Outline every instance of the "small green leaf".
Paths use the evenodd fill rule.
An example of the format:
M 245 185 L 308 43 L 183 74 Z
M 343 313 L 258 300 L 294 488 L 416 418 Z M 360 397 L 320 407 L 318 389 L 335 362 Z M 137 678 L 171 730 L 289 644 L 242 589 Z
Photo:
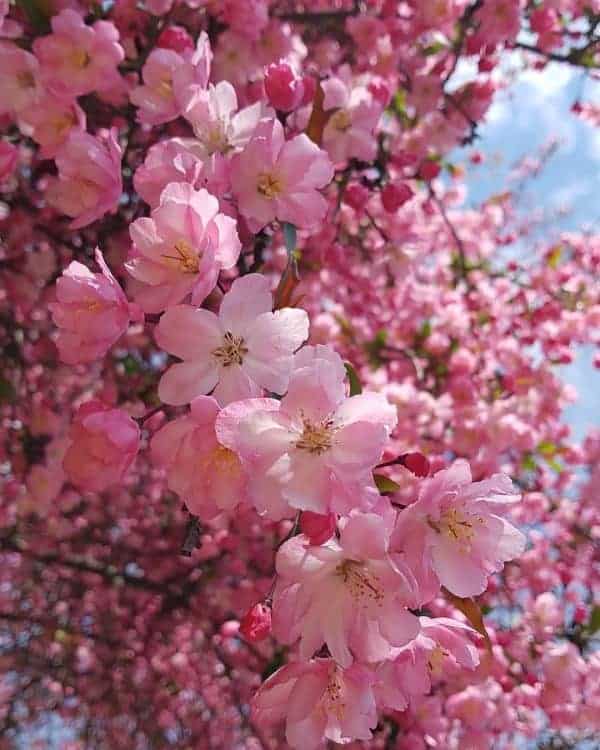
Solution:
M 522 467 L 525 471 L 535 471 L 537 468 L 537 464 L 533 455 L 531 454 L 526 454 L 523 458 L 521 463 Z
M 285 245 L 289 256 L 293 255 L 296 249 L 297 243 L 297 233 L 295 225 L 287 222 L 283 222 L 282 227 Z
M 373 474 L 374 481 L 381 495 L 382 494 L 388 494 L 396 492 L 401 489 L 399 484 L 392 480 L 388 477 L 382 474 L 377 474 Z
M 600 630 L 600 605 L 596 605 L 593 609 L 590 616 L 590 619 L 587 625 L 587 630 L 592 634 Z
M 429 56 L 437 53 L 445 49 L 446 49 L 447 45 L 442 42 L 438 41 L 431 44 L 423 48 L 421 52 L 425 56 Z
M 554 457 L 557 451 L 557 446 L 553 442 L 549 441 L 541 441 L 537 447 L 537 451 L 542 455 L 549 458 Z
M 350 386 L 350 396 L 358 395 L 362 393 L 362 386 L 360 382 L 359 378 L 354 368 L 350 362 L 344 362 Z

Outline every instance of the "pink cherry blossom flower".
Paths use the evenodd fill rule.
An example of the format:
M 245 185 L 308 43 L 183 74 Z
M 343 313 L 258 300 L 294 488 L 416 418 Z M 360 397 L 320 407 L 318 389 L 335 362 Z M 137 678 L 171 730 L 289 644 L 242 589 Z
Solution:
M 2 140 L 0 143 L 0 182 L 6 179 L 12 175 L 18 163 L 19 157 L 19 152 L 16 146 Z
M 378 682 L 376 688 L 378 704 L 394 710 L 404 711 L 415 697 L 425 695 L 429 693 L 435 680 L 447 678 L 462 668 L 473 669 L 479 664 L 479 653 L 477 647 L 468 639 L 477 636 L 477 632 L 463 623 L 447 618 L 437 618 L 419 617 L 420 631 L 415 639 L 406 645 L 393 651 L 389 660 L 381 664 L 377 669 Z
M 180 107 L 173 88 L 173 73 L 184 61 L 180 54 L 170 49 L 156 48 L 150 54 L 142 69 L 143 85 L 138 86 L 130 92 L 130 101 L 139 108 L 137 117 L 140 122 L 149 125 L 156 125 L 168 122 L 178 117 L 180 113 Z
M 286 142 L 282 125 L 278 120 L 265 120 L 259 124 L 252 138 L 241 153 L 234 156 L 232 162 L 232 182 L 239 209 L 252 231 L 257 231 L 276 218 L 303 228 L 313 228 L 325 217 L 328 203 L 318 190 L 325 187 L 333 177 L 333 167 L 325 152 L 320 149 L 303 133 Z
M 71 263 L 56 282 L 56 292 L 57 302 L 49 305 L 55 323 L 60 330 L 56 341 L 62 361 L 68 364 L 86 362 L 101 358 L 128 328 L 131 319 L 140 320 L 140 312 L 136 305 L 129 304 L 124 293 L 105 262 L 100 250 L 96 248 L 95 257 L 102 273 L 93 273 L 84 265 L 76 261 Z
M 252 702 L 252 716 L 259 726 L 270 726 L 285 720 L 287 744 L 299 750 L 315 750 L 322 747 L 323 738 L 338 743 L 370 739 L 377 722 L 377 714 L 373 688 L 374 676 L 372 671 L 363 665 L 355 664 L 343 670 L 331 659 L 315 659 L 305 662 L 293 662 L 284 666 L 268 678 L 259 689 Z
M 299 651 L 301 658 L 309 658 L 325 644 L 334 659 L 343 667 L 349 666 L 354 658 L 369 662 L 378 662 L 389 657 L 393 647 L 402 646 L 415 638 L 419 630 L 419 621 L 406 607 L 416 604 L 415 582 L 409 570 L 388 554 L 389 535 L 394 522 L 373 513 L 354 512 L 342 526 L 339 541 L 333 538 L 321 546 L 312 546 L 304 535 L 294 537 L 280 547 L 276 559 L 277 578 L 273 601 L 273 631 L 278 640 L 291 645 L 300 639 Z
M 309 323 L 306 312 L 299 309 L 285 308 L 272 312 L 273 301 L 268 279 L 260 274 L 249 274 L 234 281 L 230 290 L 223 298 L 218 316 L 208 310 L 182 305 L 167 309 L 155 331 L 156 340 L 160 347 L 185 360 L 172 366 L 163 376 L 159 384 L 159 397 L 166 403 L 177 405 L 185 404 L 198 395 L 214 390 L 214 395 L 221 404 L 261 395 L 261 388 L 280 394 L 286 391 L 292 367 L 294 353 L 308 336 Z
M 203 159 L 217 152 L 223 154 L 242 149 L 248 142 L 254 133 L 260 120 L 266 113 L 263 103 L 259 101 L 238 111 L 238 102 L 235 90 L 229 82 L 221 81 L 215 85 L 211 85 L 206 89 L 195 87 L 189 90 L 189 94 L 182 113 L 193 127 Z
M 169 489 L 178 494 L 191 512 L 204 520 L 209 520 L 224 512 L 230 512 L 245 499 L 246 475 L 237 456 L 218 442 L 213 425 L 220 408 L 213 397 L 200 396 L 192 401 L 189 414 L 167 423 L 152 437 L 151 448 L 153 460 L 166 469 Z
M 447 469 L 424 481 L 417 501 L 400 513 L 394 536 L 394 549 L 400 549 L 419 580 L 426 601 L 433 597 L 441 584 L 457 596 L 466 597 L 481 594 L 486 588 L 489 575 L 502 569 L 504 563 L 520 555 L 525 547 L 525 536 L 503 517 L 507 506 L 520 499 L 507 475 L 497 474 L 487 480 L 473 483 L 469 464 L 463 460 L 457 460 Z
M 49 181 L 46 196 L 49 203 L 57 210 L 74 218 L 70 225 L 73 230 L 87 225 L 116 209 L 122 192 L 121 165 L 122 150 L 116 140 L 114 131 L 109 131 L 105 138 L 94 137 L 87 133 L 74 131 L 56 154 L 55 160 L 58 168 L 59 176 Z
M 79 13 L 69 8 L 65 8 L 51 19 L 52 34 L 35 39 L 33 46 L 33 50 L 40 63 L 40 76 L 45 86 L 53 92 L 64 97 L 73 97 L 108 88 L 111 79 L 118 80 L 120 76 L 117 67 L 124 58 L 124 51 L 120 44 L 118 30 L 112 22 L 98 21 L 88 27 Z
M 32 104 L 19 112 L 19 128 L 27 135 L 41 145 L 40 154 L 43 158 L 51 158 L 55 156 L 61 147 L 75 131 L 85 131 L 86 121 L 85 114 L 75 101 L 63 100 L 45 90 Z
M 40 94 L 40 88 L 38 79 L 39 73 L 39 65 L 35 56 L 12 43 L 0 41 L 0 113 L 17 113 L 34 102 Z
M 369 162 L 376 158 L 377 142 L 374 132 L 383 110 L 382 104 L 364 87 L 352 85 L 349 70 L 342 69 L 339 77 L 329 78 L 322 83 L 324 94 L 324 111 L 334 110 L 325 126 L 323 133 L 323 146 L 334 163 L 341 163 L 353 157 Z
M 241 248 L 234 220 L 220 213 L 218 200 L 204 189 L 196 190 L 188 183 L 170 183 L 162 193 L 159 206 L 152 211 L 151 218 L 145 217 L 136 220 L 130 227 L 130 235 L 133 242 L 133 253 L 125 265 L 130 274 L 140 283 L 134 295 L 145 312 L 159 312 L 182 301 L 190 292 L 193 304 L 200 304 L 216 285 L 219 272 L 235 265 Z
M 136 191 L 144 201 L 152 207 L 158 206 L 161 194 L 169 182 L 187 182 L 197 188 L 203 169 L 202 154 L 197 147 L 197 142 L 190 138 L 171 138 L 154 144 L 148 151 L 144 163 L 137 168 L 134 177 L 134 186 Z
M 99 492 L 121 481 L 125 473 L 133 461 L 139 448 L 140 432 L 138 425 L 127 413 L 120 409 L 112 409 L 97 401 L 88 401 L 79 408 L 69 431 L 70 444 L 63 460 L 63 467 L 69 480 L 80 489 Z
M 291 507 L 323 514 L 330 512 L 344 513 L 354 507 L 371 505 L 379 495 L 373 485 L 372 470 L 379 460 L 388 435 L 396 423 L 396 411 L 382 394 L 366 393 L 346 398 L 344 381 L 339 377 L 340 373 L 326 358 L 317 358 L 295 371 L 290 379 L 288 391 L 281 401 L 266 400 L 251 407 L 242 416 L 233 410 L 224 409 L 217 423 L 217 433 L 221 442 L 237 452 L 250 467 L 252 476 L 251 491 L 255 501 L 265 506 L 281 507 L 282 500 Z

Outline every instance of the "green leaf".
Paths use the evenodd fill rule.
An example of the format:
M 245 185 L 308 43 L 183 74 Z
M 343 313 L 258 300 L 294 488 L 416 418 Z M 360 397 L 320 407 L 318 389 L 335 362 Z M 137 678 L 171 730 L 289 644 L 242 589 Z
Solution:
M 354 368 L 351 363 L 347 362 L 344 363 L 350 386 L 350 396 L 358 395 L 362 393 L 362 386 L 360 382 L 359 378 Z
M 374 481 L 381 495 L 382 494 L 387 494 L 394 493 L 401 489 L 399 484 L 392 480 L 388 477 L 384 475 L 374 473 L 373 476 Z
M 295 225 L 287 222 L 283 222 L 282 227 L 285 245 L 289 256 L 292 256 L 295 252 L 297 244 L 297 233 Z
M 556 454 L 557 450 L 557 445 L 550 441 L 541 441 L 537 447 L 537 452 L 546 457 L 552 457 Z
M 422 49 L 421 53 L 425 56 L 436 54 L 443 50 L 448 46 L 444 43 L 439 41 L 431 44 Z
M 590 616 L 590 619 L 587 625 L 587 630 L 592 634 L 600 630 L 600 605 L 596 605 L 593 609 Z
M 526 454 L 523 458 L 521 464 L 523 469 L 527 471 L 535 471 L 537 468 L 537 464 L 533 455 L 531 454 Z

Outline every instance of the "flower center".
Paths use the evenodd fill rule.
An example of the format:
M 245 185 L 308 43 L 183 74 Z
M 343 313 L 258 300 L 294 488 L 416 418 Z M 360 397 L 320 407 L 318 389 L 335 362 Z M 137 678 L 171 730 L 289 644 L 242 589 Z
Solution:
M 202 140 L 209 155 L 211 155 L 217 152 L 225 154 L 231 148 L 226 136 L 223 124 L 219 122 L 203 134 Z
M 320 423 L 314 424 L 307 419 L 303 419 L 303 431 L 301 437 L 295 444 L 296 448 L 303 450 L 319 455 L 330 449 L 333 444 L 333 436 L 336 430 L 332 419 L 327 419 Z
M 57 135 L 61 136 L 67 132 L 75 123 L 75 116 L 71 113 L 66 113 L 56 117 L 52 122 L 52 126 Z
M 327 686 L 323 698 L 322 708 L 324 708 L 326 713 L 332 713 L 340 720 L 342 719 L 345 707 L 345 703 L 342 699 L 343 692 L 341 683 L 338 674 L 337 669 L 334 668 L 330 674 Z
M 372 602 L 379 603 L 383 600 L 384 595 L 380 587 L 379 579 L 365 570 L 365 566 L 361 563 L 353 560 L 345 560 L 336 567 L 336 574 L 342 578 L 343 582 L 347 587 L 353 599 L 358 602 L 367 603 Z
M 173 94 L 172 82 L 170 78 L 161 80 L 158 84 L 155 89 L 156 93 L 163 99 L 170 99 Z
M 431 673 L 436 677 L 438 677 L 442 674 L 445 656 L 446 652 L 438 644 L 431 652 L 428 659 L 428 666 Z
M 225 332 L 223 339 L 223 344 L 219 347 L 212 351 L 212 355 L 218 360 L 223 367 L 227 367 L 233 364 L 242 365 L 244 356 L 249 352 L 242 337 L 236 337 L 230 332 Z
M 163 254 L 161 257 L 174 261 L 177 268 L 180 272 L 188 274 L 197 274 L 199 271 L 199 257 L 195 250 L 186 240 L 182 238 L 175 242 L 173 248 L 175 255 L 169 255 Z
M 31 88 L 35 88 L 35 79 L 33 75 L 30 71 L 21 71 L 16 74 L 16 80 L 19 87 L 24 89 Z
M 341 132 L 345 132 L 351 127 L 352 123 L 351 117 L 349 113 L 345 110 L 339 110 L 332 116 L 330 121 L 333 128 Z
M 90 57 L 86 50 L 79 48 L 73 50 L 71 57 L 71 61 L 74 67 L 81 69 L 83 69 L 87 67 L 91 61 Z
M 475 516 L 467 516 L 457 508 L 451 508 L 444 512 L 438 522 L 428 519 L 428 525 L 438 533 L 448 536 L 466 551 L 470 550 L 471 542 L 475 535 L 473 526 L 475 521 L 482 523 L 482 518 Z
M 240 461 L 237 455 L 229 449 L 219 444 L 215 448 L 210 457 L 210 466 L 217 474 L 226 475 L 230 477 L 240 472 Z
M 258 176 L 257 185 L 257 190 L 260 194 L 269 199 L 272 199 L 282 192 L 282 186 L 280 181 L 273 174 L 267 173 L 262 173 Z

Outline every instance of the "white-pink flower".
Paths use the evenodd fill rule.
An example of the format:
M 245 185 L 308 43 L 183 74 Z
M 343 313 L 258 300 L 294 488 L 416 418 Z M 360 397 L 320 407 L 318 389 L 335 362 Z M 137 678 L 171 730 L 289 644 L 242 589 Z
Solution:
M 93 136 L 85 132 L 72 130 L 70 136 L 58 150 L 55 159 L 58 169 L 59 177 L 49 180 L 46 196 L 49 204 L 59 211 L 73 218 L 70 227 L 76 229 L 86 226 L 117 208 L 122 192 L 121 161 L 122 151 L 116 139 L 116 131 L 111 130 L 102 138 Z
M 61 329 L 56 342 L 62 362 L 70 364 L 92 361 L 103 357 L 108 350 L 126 331 L 131 319 L 138 320 L 143 316 L 136 305 L 129 303 L 122 289 L 108 267 L 100 250 L 96 248 L 95 257 L 102 273 L 93 273 L 84 265 L 76 261 L 71 263 L 56 282 L 56 302 L 48 304 L 55 324 Z
M 185 305 L 173 306 L 162 316 L 154 334 L 160 347 L 185 361 L 174 365 L 164 374 L 159 384 L 159 397 L 166 403 L 179 405 L 187 403 L 197 396 L 214 391 L 214 395 L 221 404 L 261 395 L 263 388 L 279 394 L 285 392 L 292 369 L 294 353 L 308 337 L 309 323 L 307 313 L 301 309 L 285 308 L 272 312 L 273 301 L 268 278 L 259 274 L 249 274 L 234 281 L 230 290 L 223 298 L 219 314 Z
M 430 692 L 434 681 L 446 678 L 464 668 L 473 670 L 479 663 L 479 652 L 471 639 L 479 635 L 466 624 L 447 618 L 419 617 L 420 631 L 415 639 L 406 645 L 391 652 L 390 659 L 382 663 L 377 669 L 377 681 L 376 690 L 378 704 L 393 710 L 405 710 L 411 701 Z
M 119 42 L 119 32 L 112 22 L 100 20 L 90 26 L 86 25 L 80 13 L 70 8 L 65 8 L 51 18 L 52 34 L 36 38 L 33 44 L 33 50 L 40 63 L 40 76 L 45 86 L 54 93 L 64 98 L 70 98 L 110 87 L 113 80 L 117 86 L 121 78 L 117 68 L 124 58 L 125 53 Z
M 418 500 L 400 513 L 393 539 L 393 548 L 400 550 L 419 581 L 425 602 L 435 597 L 441 584 L 457 596 L 466 597 L 481 594 L 486 588 L 489 575 L 502 569 L 504 563 L 520 555 L 525 547 L 525 536 L 504 518 L 507 506 L 518 501 L 521 497 L 515 491 L 509 476 L 498 474 L 479 482 L 473 482 L 469 465 L 465 460 L 457 460 L 447 469 L 441 471 L 423 482 Z
M 235 155 L 232 160 L 232 185 L 239 209 L 252 231 L 257 231 L 275 219 L 291 223 L 302 228 L 312 228 L 322 221 L 327 211 L 327 202 L 320 192 L 333 178 L 334 170 L 329 157 L 303 133 L 285 142 L 283 126 L 278 120 L 263 120 L 258 126 L 253 136 L 241 153 Z
M 247 144 L 264 114 L 265 107 L 260 101 L 238 111 L 238 102 L 235 90 L 229 82 L 221 81 L 215 85 L 210 85 L 206 90 L 196 87 L 192 89 L 182 113 L 192 126 L 198 142 L 198 146 L 204 158 L 216 153 L 226 153 L 239 150 Z
M 334 163 L 339 163 L 353 157 L 369 162 L 374 159 L 377 151 L 377 142 L 374 132 L 383 109 L 382 105 L 364 86 L 353 86 L 350 77 L 350 70 L 342 68 L 340 77 L 332 77 L 322 83 L 324 94 L 324 111 L 333 110 L 323 131 L 323 145 Z
M 372 470 L 380 459 L 385 442 L 396 423 L 396 411 L 382 394 L 366 393 L 347 398 L 342 362 L 331 352 L 339 364 L 333 364 L 330 357 L 316 356 L 310 350 L 306 355 L 300 351 L 287 393 L 281 401 L 266 400 L 248 407 L 243 415 L 226 408 L 219 417 L 216 428 L 220 441 L 237 452 L 251 468 L 251 490 L 255 504 L 260 505 L 264 511 L 287 506 L 323 514 L 330 512 L 346 513 L 354 507 L 369 507 L 379 496 L 373 482 Z
M 168 487 L 179 495 L 190 511 L 204 520 L 209 520 L 223 512 L 231 511 L 245 499 L 246 475 L 237 456 L 218 442 L 214 429 L 214 423 L 220 409 L 214 398 L 201 396 L 191 401 L 189 414 L 166 424 L 154 436 L 151 443 L 152 458 L 167 470 Z
M 415 638 L 419 630 L 419 620 L 406 608 L 417 603 L 416 583 L 408 568 L 389 554 L 388 545 L 393 520 L 373 513 L 354 512 L 342 525 L 339 540 L 331 539 L 322 546 L 312 546 L 304 534 L 293 537 L 279 549 L 276 559 L 277 580 L 273 600 L 273 632 L 280 642 L 292 644 L 300 639 L 299 651 L 302 658 L 309 658 L 325 644 L 334 659 L 342 666 L 347 667 L 355 660 L 377 662 L 388 659 L 394 647 L 402 646 Z
M 177 304 L 190 294 L 193 304 L 200 304 L 215 287 L 220 270 L 235 266 L 241 247 L 237 233 L 235 220 L 220 213 L 218 200 L 204 189 L 196 190 L 189 183 L 170 183 L 161 194 L 159 206 L 153 210 L 151 216 L 137 219 L 130 227 L 130 235 L 133 242 L 133 252 L 125 265 L 130 274 L 140 283 L 134 293 L 137 301 L 147 313 L 155 313 Z
M 377 722 L 377 712 L 373 689 L 374 673 L 364 665 L 354 664 L 347 669 L 342 669 L 331 659 L 315 659 L 305 662 L 293 662 L 284 666 L 268 678 L 260 688 L 252 701 L 252 715 L 257 724 L 267 726 L 284 721 L 286 725 L 286 739 L 290 746 L 299 750 L 315 750 L 321 746 L 324 738 L 339 743 L 370 739 Z

